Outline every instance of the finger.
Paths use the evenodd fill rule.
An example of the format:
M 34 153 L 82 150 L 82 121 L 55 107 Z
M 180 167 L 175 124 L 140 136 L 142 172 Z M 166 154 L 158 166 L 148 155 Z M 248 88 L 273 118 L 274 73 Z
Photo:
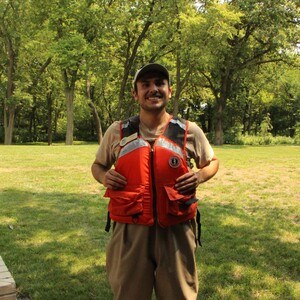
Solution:
M 177 183 L 175 184 L 179 186 L 184 185 L 188 183 L 197 182 L 197 178 L 196 176 L 192 176 L 192 177 L 187 178 L 183 180 L 177 182 Z
M 109 188 L 114 189 L 121 189 L 125 187 L 127 183 L 125 182 L 119 182 L 115 180 L 110 178 L 106 178 L 105 183 L 104 185 Z
M 192 177 L 196 174 L 193 172 L 190 172 L 186 173 L 183 175 L 177 178 L 176 181 L 177 182 L 183 181 L 190 178 L 191 177 Z
M 127 184 L 126 178 L 119 173 L 113 170 L 111 170 L 107 172 L 106 175 L 107 180 L 109 180 L 113 181 L 117 183 L 123 184 Z
M 124 188 L 125 186 L 126 185 L 115 183 L 117 182 L 114 182 L 110 183 L 106 183 L 106 187 L 113 190 L 119 190 Z
M 180 181 L 175 184 L 175 188 L 178 189 L 185 186 L 190 185 L 198 186 L 197 185 L 197 177 L 195 176 L 188 178 L 184 180 Z
M 120 189 L 124 188 L 127 183 L 126 178 L 114 170 L 109 170 L 105 175 L 104 181 L 104 185 L 107 187 L 115 190 L 116 189 Z
M 111 170 L 110 171 L 109 169 L 108 174 L 113 176 L 114 177 L 124 181 L 126 181 L 126 178 L 122 175 L 113 169 Z
M 191 191 L 195 190 L 197 186 L 195 182 L 191 182 L 176 188 L 180 193 L 190 192 Z
M 111 177 L 109 176 L 107 177 L 106 178 L 106 182 L 112 184 L 118 185 L 122 185 L 123 186 L 127 184 L 127 181 L 120 178 L 111 176 Z

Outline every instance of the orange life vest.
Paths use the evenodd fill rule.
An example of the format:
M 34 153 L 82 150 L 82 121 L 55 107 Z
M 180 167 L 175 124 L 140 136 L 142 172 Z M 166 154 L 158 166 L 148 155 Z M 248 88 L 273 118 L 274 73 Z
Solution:
M 120 152 L 114 169 L 127 179 L 127 186 L 122 190 L 115 190 L 107 189 L 105 195 L 110 198 L 108 209 L 112 220 L 123 223 L 133 223 L 152 226 L 156 219 L 160 226 L 164 227 L 180 223 L 188 220 L 194 218 L 197 210 L 197 200 L 195 197 L 195 190 L 192 194 L 184 195 L 179 193 L 174 187 L 177 178 L 188 172 L 186 149 L 186 141 L 188 125 L 188 121 L 181 119 L 172 117 L 164 129 L 162 134 L 157 138 L 152 146 L 139 135 L 139 117 L 133 117 L 125 121 L 121 122 L 121 129 Z

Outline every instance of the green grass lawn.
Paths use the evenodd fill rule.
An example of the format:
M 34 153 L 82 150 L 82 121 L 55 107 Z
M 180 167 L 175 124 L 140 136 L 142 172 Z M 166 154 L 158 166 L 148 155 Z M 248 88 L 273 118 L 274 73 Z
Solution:
M 90 168 L 98 145 L 57 146 L 0 146 L 0 253 L 16 281 L 20 297 L 28 297 L 32 299 L 80 299 L 113 299 L 105 274 L 105 248 L 110 236 L 104 230 L 106 218 L 107 199 L 103 199 L 104 189 L 91 177 Z M 300 299 L 299 271 L 300 253 L 299 242 L 300 148 L 295 146 L 250 147 L 242 146 L 215 147 L 215 151 L 221 162 L 219 173 L 210 181 L 200 186 L 198 190 L 202 215 L 202 247 L 197 250 L 200 290 L 199 299 Z

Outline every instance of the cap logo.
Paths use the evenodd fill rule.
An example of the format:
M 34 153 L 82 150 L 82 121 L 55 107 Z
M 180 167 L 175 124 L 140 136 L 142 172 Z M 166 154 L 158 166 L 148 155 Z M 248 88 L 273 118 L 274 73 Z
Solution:
M 169 161 L 169 165 L 173 168 L 178 168 L 180 164 L 180 160 L 177 156 L 173 156 L 171 157 L 170 157 Z

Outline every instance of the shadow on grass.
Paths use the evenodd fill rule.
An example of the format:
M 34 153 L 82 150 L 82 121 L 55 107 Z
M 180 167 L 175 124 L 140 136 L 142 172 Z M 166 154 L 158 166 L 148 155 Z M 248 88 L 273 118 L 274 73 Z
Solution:
M 238 208 L 233 204 L 222 205 L 218 204 L 201 203 L 203 230 L 203 248 L 198 252 L 197 257 L 200 267 L 200 294 L 198 299 L 297 299 L 295 287 L 299 281 L 299 264 L 300 258 L 299 245 L 295 242 L 285 241 L 280 238 L 283 229 L 296 233 L 295 222 L 286 216 L 282 209 L 271 207 L 262 207 L 249 209 Z M 256 209 L 261 211 L 255 214 Z
M 4 220 L 0 224 L 0 253 L 16 281 L 20 298 L 25 297 L 33 299 L 112 299 L 111 293 L 107 282 L 105 270 L 105 247 L 110 235 L 104 231 L 106 214 L 106 204 L 96 195 L 52 193 L 32 193 L 14 189 L 4 190 L 0 197 L 0 219 Z
M 106 203 L 98 195 L 53 193 L 32 193 L 15 189 L 4 190 L 0 197 L 1 222 L 0 227 L 0 253 L 16 281 L 20 296 L 26 296 L 32 299 L 76 299 L 81 300 L 90 299 L 109 300 L 113 298 L 108 285 L 105 272 L 105 248 L 110 235 L 104 231 L 106 216 Z M 200 271 L 200 294 L 198 299 L 295 299 L 292 283 L 299 280 L 299 249 L 297 244 L 279 239 L 282 228 L 294 230 L 293 220 L 285 217 L 284 212 L 273 207 L 257 208 L 261 211 L 257 214 L 254 208 L 238 208 L 233 204 L 222 205 L 203 202 L 201 205 L 203 229 L 203 248 L 196 253 Z

